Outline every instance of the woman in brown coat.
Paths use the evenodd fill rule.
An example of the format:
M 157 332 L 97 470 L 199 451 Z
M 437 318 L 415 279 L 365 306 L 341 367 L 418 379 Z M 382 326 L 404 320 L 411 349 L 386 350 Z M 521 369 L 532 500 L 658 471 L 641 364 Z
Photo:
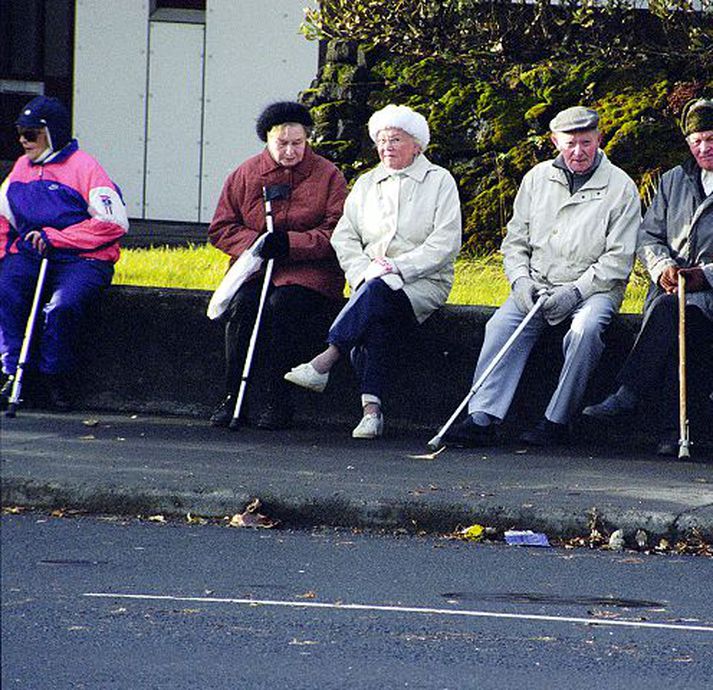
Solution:
M 263 186 L 288 185 L 287 197 L 271 202 L 275 231 L 266 238 L 259 253 L 265 259 L 274 259 L 274 268 L 261 322 L 260 343 L 267 351 L 267 405 L 256 420 L 257 427 L 268 429 L 288 428 L 293 417 L 289 386 L 281 378 L 299 359 L 301 343 L 305 335 L 315 330 L 310 321 L 319 315 L 334 312 L 329 307 L 343 296 L 344 277 L 330 243 L 331 234 L 341 215 L 346 193 L 346 181 L 334 165 L 312 151 L 307 141 L 313 123 L 307 108 L 295 102 L 279 102 L 268 106 L 257 120 L 257 134 L 267 145 L 261 153 L 247 160 L 229 175 L 224 184 L 208 234 L 210 243 L 230 256 L 231 263 L 266 231 L 262 190 Z M 238 290 L 228 309 L 225 333 L 226 372 L 226 396 L 211 417 L 211 424 L 225 427 L 231 421 L 242 370 L 257 309 L 262 281 L 261 272 Z

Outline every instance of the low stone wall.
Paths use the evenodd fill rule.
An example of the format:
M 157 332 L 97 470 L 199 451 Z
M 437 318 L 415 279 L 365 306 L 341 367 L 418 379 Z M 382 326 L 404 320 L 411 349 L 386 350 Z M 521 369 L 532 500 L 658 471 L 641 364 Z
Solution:
M 205 316 L 210 292 L 113 286 L 106 292 L 95 325 L 90 329 L 81 384 L 84 406 L 95 409 L 176 414 L 206 417 L 223 395 L 223 328 Z M 484 336 L 484 326 L 494 309 L 482 307 L 446 306 L 429 318 L 403 350 L 385 405 L 390 425 L 436 428 L 446 420 L 465 395 L 470 385 L 473 367 Z M 555 386 L 562 359 L 561 350 L 562 329 L 551 329 L 537 346 L 529 362 L 507 423 L 519 427 L 540 417 Z M 352 424 L 359 416 L 359 395 L 350 366 L 339 365 L 323 396 L 294 388 L 299 415 L 329 423 Z M 639 316 L 619 315 L 607 333 L 608 346 L 586 397 L 593 401 L 607 391 L 634 338 L 640 324 Z M 248 400 L 252 410 L 259 409 L 261 382 L 259 354 Z M 314 333 L 309 352 L 318 352 L 325 333 Z

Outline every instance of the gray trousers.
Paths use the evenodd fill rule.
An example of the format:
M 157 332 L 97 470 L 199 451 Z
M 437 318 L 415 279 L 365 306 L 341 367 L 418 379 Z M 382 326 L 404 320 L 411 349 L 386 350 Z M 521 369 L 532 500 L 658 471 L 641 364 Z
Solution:
M 604 348 L 603 334 L 617 310 L 617 306 L 607 294 L 598 293 L 585 300 L 572 314 L 570 327 L 563 340 L 564 362 L 557 387 L 544 414 L 549 421 L 563 424 L 568 422 L 579 410 L 590 377 L 597 365 Z M 523 331 L 511 348 L 469 403 L 468 413 L 483 412 L 499 420 L 504 419 L 511 404 L 528 358 L 539 337 L 548 326 L 543 314 L 539 311 Z M 485 339 L 477 363 L 473 379 L 474 383 L 525 317 L 509 296 L 506 301 L 486 324 Z

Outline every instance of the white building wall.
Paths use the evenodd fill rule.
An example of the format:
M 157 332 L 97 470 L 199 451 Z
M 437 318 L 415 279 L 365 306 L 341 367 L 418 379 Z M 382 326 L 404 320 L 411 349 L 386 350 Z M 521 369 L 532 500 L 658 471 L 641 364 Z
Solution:
M 303 17 L 303 3 L 295 0 L 207 0 L 206 94 L 203 151 L 203 179 L 200 221 L 208 222 L 212 217 L 223 182 L 228 173 L 248 157 L 261 151 L 262 145 L 255 132 L 255 120 L 264 106 L 276 100 L 294 100 L 299 92 L 308 87 L 317 72 L 318 46 L 297 33 Z
M 122 191 L 130 217 L 141 217 L 143 202 L 145 135 L 145 107 L 147 68 L 147 47 L 149 2 L 141 0 L 113 0 L 109 2 L 94 0 L 76 0 L 73 111 L 74 133 L 82 147 L 97 158 Z
M 145 138 L 149 125 L 153 141 L 165 138 L 162 131 L 178 127 L 184 116 L 156 104 L 151 120 L 147 121 L 147 93 L 149 78 L 149 0 L 77 0 L 75 21 L 74 132 L 84 149 L 96 156 L 122 190 L 130 217 L 210 222 L 225 178 L 234 167 L 263 148 L 254 130 L 257 115 L 270 101 L 295 99 L 299 91 L 308 87 L 317 70 L 318 45 L 301 37 L 298 30 L 303 17 L 303 3 L 292 0 L 207 0 L 205 19 L 205 49 L 201 159 L 192 147 L 180 161 L 182 176 L 200 175 L 198 210 L 190 214 L 187 209 L 167 217 L 166 207 L 186 208 L 186 191 L 154 177 L 159 160 Z M 191 122 L 201 112 L 200 104 L 195 104 L 195 72 L 191 70 L 188 88 L 181 79 L 163 88 L 173 88 L 189 110 Z M 161 195 L 161 205 L 154 206 L 158 191 Z M 171 69 L 153 76 L 171 75 Z M 151 160 L 147 177 L 146 157 Z M 159 30 L 164 38 L 171 32 Z
M 150 35 L 145 196 L 144 215 L 149 218 L 174 221 L 199 221 L 203 83 L 204 24 L 165 22 L 151 22 Z

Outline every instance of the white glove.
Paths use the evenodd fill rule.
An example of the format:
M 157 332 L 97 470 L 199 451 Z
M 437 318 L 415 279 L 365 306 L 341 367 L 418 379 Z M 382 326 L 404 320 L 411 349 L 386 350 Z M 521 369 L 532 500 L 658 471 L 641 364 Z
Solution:
M 572 284 L 564 284 L 554 288 L 542 304 L 542 308 L 545 318 L 550 325 L 557 325 L 566 319 L 582 301 L 582 297 L 578 288 Z
M 393 262 L 387 258 L 377 258 L 372 260 L 365 272 L 363 277 L 363 281 L 366 282 L 385 275 L 398 273 L 398 270 Z
M 512 286 L 512 296 L 515 303 L 519 310 L 524 313 L 528 313 L 533 308 L 537 294 L 537 284 L 531 278 L 523 276 L 515 280 Z

